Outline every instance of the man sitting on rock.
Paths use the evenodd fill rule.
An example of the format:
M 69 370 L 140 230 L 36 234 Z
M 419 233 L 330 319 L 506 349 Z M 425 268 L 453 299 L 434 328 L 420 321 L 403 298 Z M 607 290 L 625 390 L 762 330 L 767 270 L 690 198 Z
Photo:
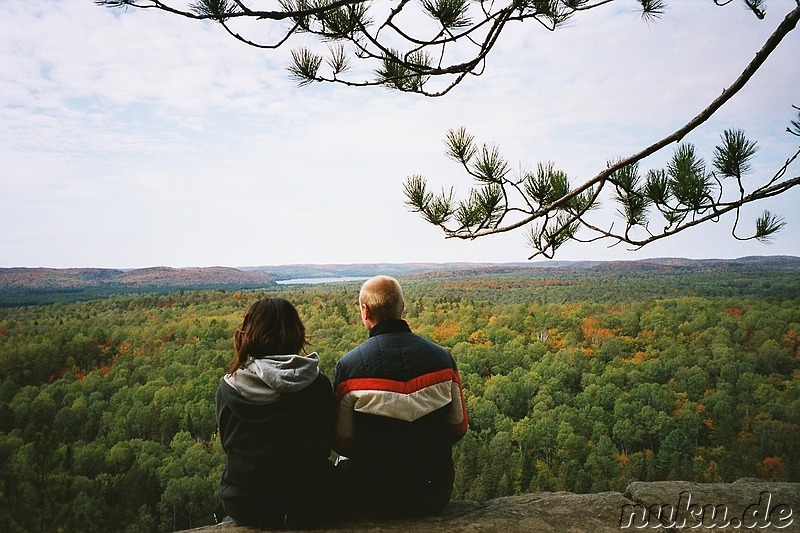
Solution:
M 349 511 L 378 517 L 412 517 L 437 513 L 449 502 L 455 478 L 451 447 L 466 433 L 468 423 L 460 378 L 455 362 L 447 350 L 413 333 L 402 317 L 404 301 L 400 285 L 393 277 L 377 276 L 366 281 L 360 290 L 359 299 L 362 322 L 369 331 L 369 339 L 349 352 L 337 363 L 334 379 L 336 410 L 335 451 L 348 458 L 342 465 L 343 493 Z

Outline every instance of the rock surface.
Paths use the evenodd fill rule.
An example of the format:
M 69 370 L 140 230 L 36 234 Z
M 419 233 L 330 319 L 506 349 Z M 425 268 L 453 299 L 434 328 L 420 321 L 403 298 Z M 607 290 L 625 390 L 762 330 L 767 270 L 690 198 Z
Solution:
M 481 503 L 469 501 L 452 501 L 440 515 L 423 519 L 349 522 L 313 531 L 324 532 L 358 532 L 405 533 L 415 531 L 434 532 L 504 533 L 520 531 L 533 532 L 606 532 L 635 531 L 659 529 L 663 531 L 767 531 L 800 532 L 800 483 L 785 483 L 743 479 L 730 484 L 706 484 L 674 481 L 660 482 L 635 482 L 628 486 L 624 494 L 613 492 L 590 494 L 578 494 L 563 492 L 535 493 L 500 498 Z M 224 523 L 190 530 L 212 533 L 228 531 L 245 532 L 256 530 Z

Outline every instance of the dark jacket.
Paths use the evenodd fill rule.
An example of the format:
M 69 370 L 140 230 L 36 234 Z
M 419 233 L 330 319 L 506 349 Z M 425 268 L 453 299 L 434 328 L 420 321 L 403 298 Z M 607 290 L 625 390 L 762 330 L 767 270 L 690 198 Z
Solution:
M 331 480 L 332 465 L 329 460 L 333 416 L 331 406 L 333 397 L 330 380 L 318 370 L 316 355 L 310 356 L 279 356 L 250 361 L 245 368 L 223 378 L 216 395 L 217 418 L 221 442 L 227 459 L 221 482 L 221 497 L 226 511 L 239 525 L 257 525 L 269 527 L 283 527 L 285 516 L 306 516 L 319 510 Z
M 412 515 L 433 513 L 446 504 L 452 490 L 454 471 L 452 459 L 452 447 L 466 432 L 468 424 L 459 374 L 455 362 L 447 350 L 413 333 L 404 320 L 382 321 L 370 330 L 369 339 L 345 355 L 337 364 L 334 380 L 336 411 L 336 435 L 334 450 L 348 458 L 349 480 L 355 497 L 387 515 Z

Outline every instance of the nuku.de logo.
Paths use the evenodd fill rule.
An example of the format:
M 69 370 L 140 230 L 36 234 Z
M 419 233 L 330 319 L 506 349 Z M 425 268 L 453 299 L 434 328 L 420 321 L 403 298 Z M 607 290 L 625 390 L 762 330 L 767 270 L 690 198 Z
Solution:
M 726 504 L 700 503 L 693 503 L 691 493 L 683 490 L 679 495 L 677 504 L 654 504 L 647 506 L 640 504 L 627 504 L 621 507 L 620 529 L 667 528 L 680 529 L 684 528 L 695 529 L 729 528 L 740 529 L 764 529 L 768 528 L 783 529 L 793 524 L 793 509 L 787 504 L 773 503 L 771 492 L 765 491 L 760 493 L 758 503 L 754 503 L 746 507 L 740 516 L 734 516 Z

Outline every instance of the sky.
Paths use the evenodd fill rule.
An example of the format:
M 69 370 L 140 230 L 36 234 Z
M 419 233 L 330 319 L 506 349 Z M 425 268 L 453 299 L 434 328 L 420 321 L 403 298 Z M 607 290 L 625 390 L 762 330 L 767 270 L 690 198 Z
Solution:
M 463 196 L 473 183 L 444 152 L 447 130 L 464 126 L 481 143 L 496 144 L 514 169 L 531 169 L 550 160 L 576 184 L 597 174 L 609 160 L 631 155 L 682 126 L 733 82 L 796 2 L 792 0 L 768 0 L 766 20 L 758 20 L 738 2 L 719 8 L 710 1 L 672 0 L 658 22 L 642 21 L 632 0 L 622 0 L 576 16 L 566 28 L 551 33 L 534 21 L 509 26 L 490 55 L 483 75 L 469 78 L 442 98 L 429 98 L 376 88 L 350 88 L 323 83 L 299 88 L 286 71 L 291 47 L 309 44 L 301 39 L 278 51 L 258 50 L 233 40 L 216 24 L 193 21 L 153 10 L 110 10 L 87 0 L 0 0 L 0 267 L 91 267 L 114 268 L 430 262 L 524 262 L 532 253 L 523 230 L 469 241 L 447 238 L 404 205 L 403 184 L 408 176 L 423 175 L 436 191 L 451 186 Z M 800 32 L 791 33 L 743 91 L 687 138 L 708 162 L 723 129 L 740 128 L 760 146 L 749 180 L 758 184 L 773 176 L 799 143 L 785 131 L 800 100 Z M 731 238 L 732 215 L 634 251 L 623 245 L 569 243 L 557 251 L 556 260 L 634 260 L 652 257 L 733 258 L 754 255 L 800 255 L 800 191 L 800 187 L 743 211 L 743 234 L 765 208 L 784 217 L 787 226 L 767 244 Z M 641 168 L 662 168 L 675 146 L 644 161 Z M 620 222 L 611 205 L 602 220 Z M 800 175 L 797 162 L 787 175 Z

